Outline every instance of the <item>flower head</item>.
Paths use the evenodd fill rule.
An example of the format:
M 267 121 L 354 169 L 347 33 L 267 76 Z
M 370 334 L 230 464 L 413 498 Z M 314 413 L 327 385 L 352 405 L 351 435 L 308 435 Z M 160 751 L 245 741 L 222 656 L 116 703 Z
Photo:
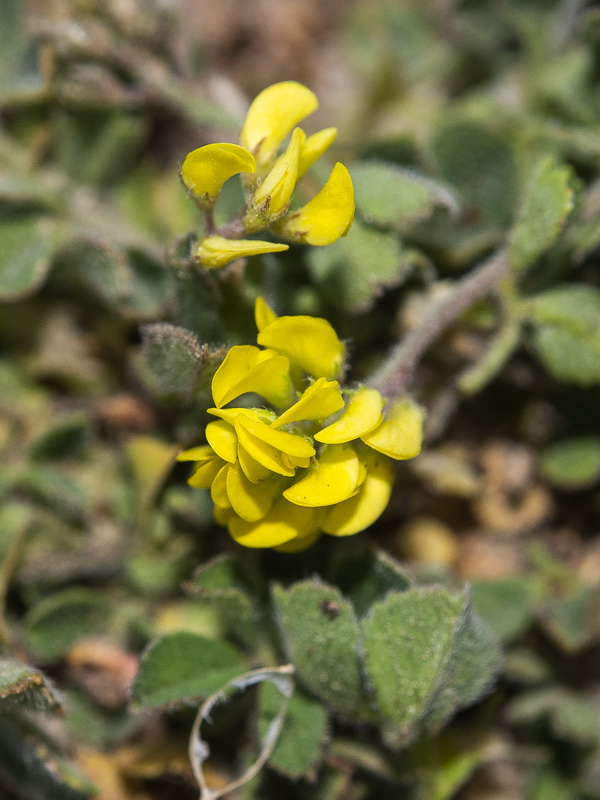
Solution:
M 215 237 L 211 213 L 225 182 L 234 175 L 241 174 L 245 195 L 244 205 L 235 221 L 234 228 L 223 228 L 233 237 L 252 234 L 267 228 L 289 242 L 322 246 L 333 242 L 348 231 L 354 216 L 354 196 L 351 178 L 346 168 L 339 163 L 335 165 L 326 184 L 315 197 L 299 209 L 290 209 L 297 183 L 307 171 L 326 151 L 337 136 L 336 128 L 326 128 L 308 137 L 296 124 L 317 109 L 318 101 L 313 92 L 295 81 L 285 81 L 273 85 L 262 91 L 251 104 L 241 130 L 240 138 L 241 144 L 215 143 L 198 148 L 187 155 L 181 169 L 181 179 L 195 201 L 209 215 L 208 235 L 198 244 L 197 259 L 207 268 L 220 267 L 241 256 L 278 251 L 286 247 L 261 242 L 255 251 L 245 239 L 242 248 L 231 245 L 229 252 L 217 230 Z M 289 143 L 280 156 L 278 151 L 291 132 Z
M 365 386 L 350 390 L 340 386 L 346 350 L 327 320 L 305 316 L 278 316 L 260 297 L 255 307 L 259 345 L 234 345 L 213 377 L 212 388 L 215 407 L 208 410 L 216 419 L 205 427 L 206 443 L 181 453 L 178 460 L 195 462 L 195 468 L 188 482 L 193 487 L 210 489 L 217 521 L 227 527 L 232 537 L 243 546 L 296 552 L 312 545 L 321 533 L 344 537 L 365 529 L 379 517 L 389 501 L 394 477 L 390 459 L 413 458 L 421 450 L 423 409 L 407 398 L 392 403 L 389 408 L 377 390 Z M 240 405 L 241 396 L 258 396 L 272 407 Z

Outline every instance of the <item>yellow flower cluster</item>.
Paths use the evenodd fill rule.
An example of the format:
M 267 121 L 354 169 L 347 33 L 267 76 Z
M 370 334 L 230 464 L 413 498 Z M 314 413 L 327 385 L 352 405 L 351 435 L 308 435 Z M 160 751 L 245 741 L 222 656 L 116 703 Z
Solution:
M 236 542 L 251 548 L 273 548 L 291 553 L 309 547 L 323 532 L 337 536 L 349 536 L 367 528 L 381 515 L 389 500 L 394 476 L 389 459 L 407 459 L 418 455 L 421 450 L 423 410 L 409 399 L 398 400 L 385 409 L 385 400 L 377 390 L 364 386 L 353 389 L 341 389 L 339 381 L 344 365 L 345 347 L 327 320 L 308 316 L 277 316 L 261 297 L 256 302 L 257 345 L 232 346 L 213 378 L 212 391 L 215 407 L 208 412 L 218 418 L 206 426 L 207 445 L 192 448 L 180 454 L 178 460 L 197 462 L 188 484 L 200 488 L 210 488 L 217 522 L 226 526 Z M 249 392 L 262 398 L 272 408 L 228 405 Z
M 320 246 L 332 243 L 348 231 L 354 216 L 354 197 L 352 181 L 347 169 L 340 162 L 336 163 L 326 183 L 314 198 L 297 210 L 289 211 L 292 194 L 298 181 L 331 144 L 337 135 L 336 128 L 327 128 L 308 137 L 296 124 L 318 107 L 317 97 L 307 88 L 293 80 L 271 85 L 257 96 L 250 107 L 241 131 L 240 144 L 216 143 L 200 147 L 187 155 L 180 170 L 182 181 L 199 206 L 207 212 L 211 213 L 225 182 L 234 175 L 241 174 L 246 200 L 238 235 L 251 234 L 267 228 L 288 241 Z M 199 244 L 195 257 L 207 268 L 220 267 L 239 257 L 289 249 L 288 245 L 249 239 L 228 238 L 211 231 Z M 290 141 L 284 152 L 278 156 L 279 147 L 291 131 Z

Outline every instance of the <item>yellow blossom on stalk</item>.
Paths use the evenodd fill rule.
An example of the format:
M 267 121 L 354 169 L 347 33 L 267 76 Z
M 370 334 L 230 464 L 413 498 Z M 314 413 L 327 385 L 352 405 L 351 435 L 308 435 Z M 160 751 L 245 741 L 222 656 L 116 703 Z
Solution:
M 411 458 L 419 454 L 422 440 L 423 410 L 407 397 L 388 404 L 376 389 L 364 386 L 349 390 L 339 385 L 344 366 L 345 348 L 328 321 L 306 316 L 279 316 L 259 297 L 255 309 L 259 345 L 234 345 L 213 377 L 212 390 L 215 407 L 208 410 L 216 419 L 205 427 L 206 444 L 184 451 L 177 458 L 196 464 L 188 483 L 195 488 L 210 489 L 215 517 L 238 543 L 251 548 L 273 548 L 286 552 L 297 552 L 311 546 L 322 533 L 337 536 L 350 536 L 370 526 L 383 513 L 391 495 L 393 480 L 392 460 Z M 272 407 L 241 405 L 241 398 L 248 395 L 260 397 Z
M 318 107 L 317 98 L 311 90 L 295 81 L 285 81 L 273 85 L 262 91 L 251 104 L 241 130 L 240 138 L 241 144 L 215 143 L 198 148 L 187 155 L 180 170 L 182 181 L 197 204 L 206 212 L 208 235 L 200 242 L 196 252 L 197 260 L 207 268 L 221 267 L 239 257 L 282 251 L 287 246 L 259 242 L 254 250 L 248 240 L 237 238 L 268 229 L 290 242 L 322 246 L 332 243 L 347 233 L 354 216 L 354 196 L 351 178 L 346 168 L 340 162 L 335 165 L 325 185 L 312 200 L 296 210 L 289 210 L 297 183 L 312 165 L 325 153 L 337 136 L 337 129 L 330 127 L 308 136 L 296 124 Z M 212 212 L 225 182 L 235 174 L 241 174 L 245 197 L 243 206 L 235 219 L 216 232 Z M 283 142 L 291 132 L 289 143 L 282 154 L 278 155 Z M 223 244 L 229 238 L 242 246 Z

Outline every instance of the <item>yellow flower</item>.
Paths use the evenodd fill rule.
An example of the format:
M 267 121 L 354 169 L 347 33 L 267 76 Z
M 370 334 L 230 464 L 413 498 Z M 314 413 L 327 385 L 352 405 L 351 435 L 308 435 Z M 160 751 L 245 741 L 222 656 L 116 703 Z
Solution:
M 318 106 L 318 101 L 313 92 L 301 84 L 293 81 L 286 81 L 271 85 L 257 95 L 250 107 L 241 131 L 240 138 L 242 145 L 255 155 L 257 162 L 262 164 L 270 161 L 274 158 L 281 143 L 299 121 L 313 112 Z
M 200 206 L 206 210 L 211 210 L 219 195 L 224 183 L 231 177 L 242 172 L 253 173 L 256 168 L 255 159 L 246 149 L 236 144 L 222 143 L 216 143 L 203 146 L 189 153 L 184 160 L 180 173 L 181 179 Z
M 196 252 L 196 258 L 207 268 L 215 268 L 223 266 L 238 258 L 261 254 L 284 251 L 288 249 L 288 245 L 255 240 L 229 239 L 214 234 L 201 240 Z
M 274 230 L 283 237 L 291 241 L 319 246 L 330 244 L 347 233 L 354 219 L 355 208 L 353 184 L 348 170 L 339 161 L 334 167 L 324 187 L 311 201 L 301 208 L 288 214 L 274 226 Z
M 179 459 L 197 464 L 188 482 L 193 487 L 210 489 L 216 521 L 227 526 L 232 537 L 240 544 L 254 548 L 272 548 L 291 553 L 310 547 L 322 533 L 338 536 L 352 535 L 370 526 L 386 508 L 392 490 L 393 474 L 390 460 L 414 457 L 421 448 L 423 410 L 409 399 L 397 400 L 386 411 L 384 399 L 377 390 L 367 387 L 344 391 L 333 377 L 340 375 L 345 349 L 332 328 L 326 320 L 304 316 L 279 318 L 261 297 L 255 305 L 259 347 L 249 345 L 233 346 L 214 376 L 212 386 L 215 407 L 207 410 L 217 418 L 206 426 L 206 444 L 181 452 Z M 259 395 L 279 411 L 242 406 L 224 407 L 248 393 Z

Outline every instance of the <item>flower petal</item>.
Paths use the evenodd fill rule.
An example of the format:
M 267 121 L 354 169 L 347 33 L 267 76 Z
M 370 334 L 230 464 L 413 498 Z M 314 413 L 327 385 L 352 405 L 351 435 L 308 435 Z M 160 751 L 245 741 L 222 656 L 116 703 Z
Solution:
M 238 517 L 231 518 L 229 525 L 229 531 L 231 535 L 239 544 L 253 548 L 263 548 L 276 547 L 299 537 L 303 538 L 313 533 L 321 517 L 317 509 L 302 508 L 296 505 L 291 504 L 281 497 L 275 503 L 267 515 L 257 522 L 252 523 L 245 521 Z
M 208 408 L 206 412 L 220 418 L 233 425 L 235 418 L 241 414 L 250 418 L 270 424 L 275 418 L 275 413 L 267 409 L 257 408 Z
M 368 433 L 378 426 L 382 420 L 383 398 L 377 390 L 366 387 L 362 387 L 352 394 L 344 411 L 338 420 L 315 434 L 314 437 L 317 441 L 331 444 L 348 442 Z
M 225 181 L 234 175 L 243 172 L 254 173 L 256 168 L 255 159 L 249 151 L 239 145 L 226 143 L 214 143 L 198 148 L 187 155 L 182 165 L 180 173 L 183 183 L 199 202 L 202 207 L 209 209 L 213 206 Z
M 308 137 L 301 145 L 298 166 L 298 179 L 302 177 L 307 171 L 323 154 L 331 145 L 337 136 L 337 128 L 331 127 L 322 130 Z
M 261 254 L 279 252 L 289 249 L 288 245 L 256 240 L 229 239 L 216 235 L 211 235 L 201 240 L 196 252 L 196 257 L 205 268 L 216 268 L 221 267 L 236 259 Z
M 252 434 L 245 426 L 246 420 L 241 416 L 236 419 L 235 426 L 240 446 L 238 450 L 238 454 L 243 449 L 253 460 L 269 470 L 278 474 L 290 477 L 295 474 L 295 469 L 289 466 L 283 462 L 281 452 L 261 439 Z M 242 458 L 240 455 L 240 460 L 242 467 L 251 481 L 251 477 L 244 468 Z
M 211 497 L 215 506 L 224 509 L 231 509 L 231 505 L 227 493 L 226 488 L 227 474 L 230 468 L 231 464 L 225 464 L 216 475 L 211 486 Z
M 213 453 L 212 459 L 204 462 L 199 465 L 187 481 L 188 485 L 194 488 L 209 489 L 219 471 L 224 467 L 226 463 Z
M 309 458 L 315 455 L 315 450 L 307 437 L 300 435 L 277 430 L 263 423 L 244 417 L 243 424 L 244 429 L 259 439 L 282 453 L 292 457 L 301 458 Z
M 199 445 L 201 446 L 196 446 L 179 453 L 176 458 L 177 461 L 205 461 L 211 459 L 214 455 L 212 448 L 208 445 Z
M 282 141 L 300 120 L 312 113 L 318 106 L 318 101 L 314 93 L 306 87 L 294 81 L 284 81 L 270 86 L 260 92 L 251 104 L 241 131 L 240 138 L 241 144 L 254 154 L 259 163 L 266 163 L 274 157 Z
M 276 320 L 278 316 L 272 308 L 267 303 L 260 295 L 255 302 L 255 320 L 257 328 L 260 331 L 272 322 Z
M 366 477 L 357 494 L 327 510 L 327 514 L 322 525 L 324 532 L 337 536 L 353 535 L 369 527 L 381 514 L 388 504 L 392 488 L 394 476 L 391 466 L 387 458 L 376 453 L 367 451 L 364 455 L 364 460 L 367 471 Z
M 281 481 L 276 479 L 266 480 L 260 483 L 254 484 L 248 480 L 239 464 L 235 464 L 227 471 L 226 489 L 229 500 L 234 511 L 245 521 L 254 522 L 264 517 L 270 509 L 278 495 L 281 495 Z
M 237 437 L 234 428 L 227 422 L 223 420 L 217 420 L 207 424 L 205 434 L 207 441 L 217 455 L 225 461 L 233 463 L 237 460 Z
M 290 213 L 273 226 L 273 230 L 283 237 L 293 242 L 322 246 L 332 243 L 345 234 L 353 221 L 355 209 L 353 183 L 348 171 L 339 161 L 334 167 L 326 183 L 318 194 L 303 207 Z
M 297 402 L 284 412 L 271 423 L 271 428 L 278 428 L 287 423 L 304 420 L 321 420 L 327 418 L 344 407 L 344 401 L 337 381 L 330 381 L 325 378 L 320 378 L 308 387 Z
M 321 318 L 300 315 L 296 316 L 280 316 L 258 333 L 257 340 L 258 344 L 272 349 L 288 357 L 293 367 L 298 367 L 316 378 L 322 377 L 333 378 L 339 374 L 342 367 L 345 349 L 329 322 Z
M 318 526 L 309 535 L 295 538 L 284 544 L 273 548 L 279 552 L 288 553 L 295 553 L 303 551 L 312 546 L 321 536 L 321 531 Z
M 286 406 L 292 395 L 292 386 L 289 374 L 289 360 L 271 350 L 263 351 L 251 345 L 238 345 L 231 348 L 215 373 L 211 385 L 213 398 L 217 407 L 221 407 L 243 394 L 250 392 L 257 393 L 276 406 Z
M 286 212 L 297 181 L 300 149 L 306 137 L 304 133 L 300 128 L 296 128 L 293 132 L 290 143 L 286 150 L 277 160 L 272 168 L 252 195 L 251 206 L 244 220 L 245 230 L 251 233 L 259 230 L 280 217 Z
M 254 484 L 263 481 L 271 475 L 271 471 L 253 458 L 242 446 L 238 446 L 238 461 L 243 472 L 250 482 Z M 283 464 L 291 471 L 294 467 L 290 464 Z
M 424 409 L 420 406 L 408 400 L 401 400 L 392 405 L 382 423 L 368 434 L 361 436 L 362 441 L 370 447 L 394 459 L 400 460 L 412 458 L 420 454 L 422 448 Z
M 303 506 L 314 507 L 332 505 L 348 499 L 356 490 L 361 473 L 359 459 L 353 448 L 348 445 L 335 445 L 325 447 L 306 475 L 283 492 L 283 496 L 291 502 Z

